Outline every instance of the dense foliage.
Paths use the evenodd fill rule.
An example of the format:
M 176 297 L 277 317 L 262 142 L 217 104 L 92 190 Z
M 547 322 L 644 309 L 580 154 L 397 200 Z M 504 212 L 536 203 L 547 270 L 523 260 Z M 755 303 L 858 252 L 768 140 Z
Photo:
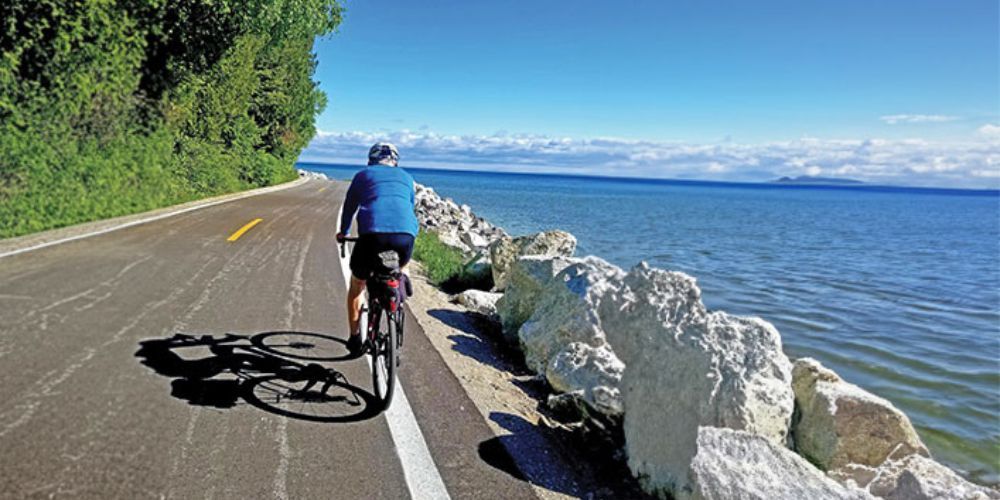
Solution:
M 3 0 L 0 4 L 0 238 L 79 222 L 130 213 L 215 194 L 267 185 L 293 178 L 295 158 L 314 135 L 314 117 L 326 103 L 312 78 L 316 62 L 311 50 L 314 38 L 334 31 L 342 15 L 337 0 Z

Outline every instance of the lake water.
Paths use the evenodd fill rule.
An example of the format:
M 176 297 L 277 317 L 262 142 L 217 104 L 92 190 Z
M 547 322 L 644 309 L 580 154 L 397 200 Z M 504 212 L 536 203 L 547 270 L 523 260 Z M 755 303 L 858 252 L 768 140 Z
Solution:
M 738 314 L 760 316 L 777 326 L 790 357 L 814 356 L 846 379 L 890 400 L 908 414 L 936 458 L 963 471 L 979 482 L 996 484 L 1000 478 L 1000 196 L 997 192 L 888 188 L 829 188 L 780 185 L 640 180 L 408 169 L 416 179 L 516 235 L 556 228 L 571 232 L 579 239 L 578 255 L 594 254 L 627 269 L 644 259 L 654 266 L 688 273 L 697 278 L 706 306 Z M 350 178 L 359 166 L 299 165 L 341 179 Z

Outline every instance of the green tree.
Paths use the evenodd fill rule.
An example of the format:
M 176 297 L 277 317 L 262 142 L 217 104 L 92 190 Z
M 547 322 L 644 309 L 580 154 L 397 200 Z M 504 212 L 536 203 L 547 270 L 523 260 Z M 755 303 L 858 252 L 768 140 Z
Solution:
M 341 6 L 332 0 L 7 0 L 0 4 L 0 238 L 84 221 L 124 214 L 215 194 L 277 183 L 294 177 L 294 160 L 315 134 L 314 119 L 326 102 L 312 78 L 316 64 L 312 49 L 315 38 L 333 32 L 341 21 Z

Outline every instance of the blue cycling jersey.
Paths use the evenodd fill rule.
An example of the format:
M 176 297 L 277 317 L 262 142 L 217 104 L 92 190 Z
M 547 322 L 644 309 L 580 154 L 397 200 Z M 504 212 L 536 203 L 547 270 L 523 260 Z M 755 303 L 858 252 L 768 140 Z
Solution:
M 358 230 L 359 234 L 381 233 L 408 233 L 416 237 L 419 227 L 414 211 L 415 195 L 413 178 L 405 171 L 397 167 L 374 165 L 361 170 L 354 176 L 345 198 L 340 224 L 342 234 L 349 235 L 352 219 L 357 211 Z

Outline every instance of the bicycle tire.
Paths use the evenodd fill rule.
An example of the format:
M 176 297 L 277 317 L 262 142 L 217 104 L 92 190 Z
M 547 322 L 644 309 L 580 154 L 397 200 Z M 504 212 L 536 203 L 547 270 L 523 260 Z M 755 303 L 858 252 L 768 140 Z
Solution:
M 387 314 L 380 309 L 375 309 L 372 323 L 376 329 L 375 338 L 371 350 L 373 392 L 383 411 L 390 407 L 396 382 L 397 329 L 395 319 L 392 314 Z

